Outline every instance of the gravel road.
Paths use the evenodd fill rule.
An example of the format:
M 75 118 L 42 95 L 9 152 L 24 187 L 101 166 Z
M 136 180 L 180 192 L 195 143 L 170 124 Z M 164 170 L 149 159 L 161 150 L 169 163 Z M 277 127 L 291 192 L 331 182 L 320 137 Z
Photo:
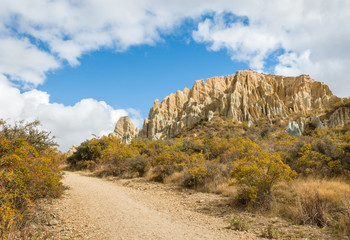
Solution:
M 63 180 L 64 184 L 69 187 L 63 199 L 58 200 L 54 205 L 55 212 L 58 216 L 59 222 L 55 227 L 60 239 L 155 239 L 235 239 L 256 239 L 257 237 L 250 233 L 231 230 L 225 228 L 228 224 L 223 219 L 188 210 L 179 203 L 177 198 L 171 196 L 173 195 L 164 193 L 160 195 L 154 191 L 144 191 L 130 187 L 126 187 L 113 182 L 91 177 L 84 176 L 67 171 Z

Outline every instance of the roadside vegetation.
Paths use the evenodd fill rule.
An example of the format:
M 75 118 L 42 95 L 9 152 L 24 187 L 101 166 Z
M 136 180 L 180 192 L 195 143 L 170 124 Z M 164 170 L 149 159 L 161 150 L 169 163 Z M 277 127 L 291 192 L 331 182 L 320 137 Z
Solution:
M 57 150 L 56 145 L 48 132 L 39 130 L 39 121 L 28 123 L 20 122 L 10 125 L 3 121 L 0 121 L 0 239 L 26 239 L 34 237 L 33 233 L 26 232 L 26 226 L 38 199 L 47 198 L 55 198 L 60 196 L 63 190 L 61 182 L 61 174 L 59 168 L 59 164 L 63 159 L 63 155 Z
M 119 139 L 111 135 L 85 141 L 78 147 L 76 152 L 66 159 L 73 169 L 88 169 L 95 172 L 99 176 L 117 176 L 123 178 L 144 177 L 150 180 L 167 183 L 174 183 L 200 191 L 218 193 L 231 196 L 237 208 L 243 208 L 249 211 L 257 211 L 281 216 L 292 221 L 297 224 L 312 224 L 321 227 L 328 227 L 341 236 L 350 236 L 350 136 L 349 125 L 333 129 L 323 128 L 317 128 L 308 122 L 306 134 L 298 137 L 289 136 L 285 132 L 285 123 L 276 121 L 271 124 L 268 120 L 263 120 L 250 127 L 245 123 L 236 123 L 216 115 L 210 122 L 202 121 L 192 128 L 184 130 L 182 134 L 173 139 L 152 141 L 144 139 L 135 139 L 129 144 L 125 144 Z

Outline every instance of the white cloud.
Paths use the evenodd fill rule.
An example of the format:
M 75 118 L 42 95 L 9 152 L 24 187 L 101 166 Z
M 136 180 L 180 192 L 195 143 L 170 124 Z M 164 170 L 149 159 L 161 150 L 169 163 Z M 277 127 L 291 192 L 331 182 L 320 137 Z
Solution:
M 208 44 L 209 49 L 215 51 L 223 49 L 227 49 L 233 60 L 246 61 L 253 70 L 266 70 L 267 60 L 273 52 L 282 49 L 286 52 L 277 58 L 277 64 L 275 68 L 275 74 L 309 74 L 317 80 L 325 82 L 331 86 L 335 93 L 341 96 L 349 96 L 350 84 L 347 67 L 350 63 L 350 31 L 350 1 L 343 0 L 329 1 L 307 0 L 285 0 L 283 1 L 245 1 L 245 4 L 227 4 L 226 13 L 231 12 L 240 17 L 245 17 L 250 20 L 248 26 L 240 22 L 228 23 L 223 21 L 224 13 L 216 12 L 213 19 L 208 18 L 199 23 L 197 30 L 192 33 L 195 41 Z
M 276 59 L 277 63 L 272 67 L 275 73 L 288 75 L 309 74 L 317 80 L 323 81 L 330 85 L 336 94 L 343 96 L 349 96 L 350 86 L 348 68 L 350 60 L 350 1 L 344 0 L 323 1 L 315 0 L 269 0 L 265 1 L 255 0 L 238 1 L 226 0 L 211 1 L 207 0 L 181 0 L 175 1 L 153 0 L 49 0 L 0 0 L 0 117 L 31 120 L 37 118 L 56 135 L 65 148 L 72 143 L 77 143 L 94 134 L 108 133 L 112 130 L 117 119 L 122 115 L 129 114 L 136 125 L 141 126 L 142 122 L 140 115 L 131 109 L 117 110 L 106 104 L 92 99 L 83 99 L 71 107 L 56 103 L 50 103 L 49 93 L 33 90 L 22 93 L 8 81 L 20 81 L 26 87 L 34 87 L 44 82 L 46 73 L 61 67 L 66 60 L 72 66 L 80 65 L 79 59 L 83 54 L 103 48 L 107 48 L 117 51 L 124 51 L 132 46 L 144 44 L 153 45 L 162 40 L 163 35 L 170 34 L 187 19 L 194 19 L 198 24 L 192 35 L 194 41 L 206 44 L 209 50 L 216 51 L 225 49 L 234 61 L 247 62 L 251 68 L 258 70 L 267 70 L 268 58 L 277 50 L 284 50 Z M 237 17 L 242 17 L 247 21 L 226 21 L 227 14 L 232 14 Z M 206 14 L 213 16 L 201 19 Z
M 310 50 L 306 50 L 306 51 L 299 55 L 294 52 L 292 52 L 286 53 L 278 57 L 279 61 L 279 64 L 275 67 L 275 71 L 277 74 L 289 76 L 294 75 L 298 75 L 303 74 L 303 70 L 308 69 L 313 69 L 313 72 L 317 72 L 321 70 L 319 66 L 317 66 L 311 62 L 310 57 Z
M 11 55 L 15 45 L 23 44 L 18 48 L 18 52 L 26 50 L 27 59 L 31 58 L 38 60 L 31 65 L 27 62 L 21 63 L 9 62 L 5 67 L 0 69 L 0 73 L 9 75 L 11 79 L 19 80 L 36 85 L 41 84 L 45 78 L 45 72 L 59 67 L 59 62 L 66 61 L 73 66 L 79 65 L 79 59 L 82 54 L 102 48 L 110 48 L 121 52 L 132 46 L 143 44 L 154 44 L 161 39 L 160 32 L 170 32 L 173 27 L 179 25 L 184 18 L 199 16 L 207 7 L 205 3 L 198 7 L 193 7 L 200 1 L 179 1 L 175 3 L 171 3 L 158 0 L 147 0 L 143 1 L 133 0 L 86 0 L 82 1 L 56 0 L 49 1 L 43 0 L 1 0 L 0 5 L 0 36 L 7 36 L 7 43 L 13 45 L 6 51 L 0 51 L 0 59 L 5 59 L 11 56 L 15 59 L 20 61 L 17 55 Z M 40 46 L 44 46 L 48 52 L 40 51 Z M 44 64 L 40 64 L 45 57 L 48 61 Z M 28 36 L 35 44 L 29 43 Z M 185 6 L 194 10 L 185 10 Z M 13 71 L 7 70 L 15 67 Z
M 46 52 L 38 49 L 35 45 L 31 44 L 27 38 L 22 38 L 18 39 L 11 37 L 2 37 L 0 34 L 0 73 L 5 74 L 10 76 L 12 80 L 20 80 L 28 84 L 32 84 L 36 85 L 42 83 L 45 78 L 45 73 L 60 66 L 59 62 L 53 57 L 53 56 Z
M 346 83 L 350 52 L 349 42 L 350 38 L 350 1 L 344 0 L 325 1 L 313 0 L 293 0 L 273 1 L 248 0 L 244 1 L 219 0 L 214 2 L 209 0 L 181 0 L 175 1 L 153 0 L 86 0 L 82 1 L 56 0 L 49 1 L 43 0 L 1 0 L 0 5 L 0 39 L 5 39 L 10 48 L 1 47 L 0 52 L 0 73 L 5 74 L 11 78 L 36 85 L 44 81 L 46 72 L 58 68 L 63 60 L 74 66 L 78 65 L 82 54 L 102 48 L 110 48 L 121 52 L 132 46 L 143 44 L 155 44 L 161 40 L 163 34 L 169 34 L 186 19 L 196 19 L 199 28 L 192 33 L 195 41 L 208 44 L 208 49 L 215 51 L 225 48 L 233 60 L 247 62 L 254 70 L 266 70 L 267 60 L 275 50 L 284 49 L 287 55 L 296 54 L 295 64 L 302 66 L 302 55 L 308 51 L 310 67 L 316 66 L 318 70 L 306 68 L 298 68 L 305 74 L 312 73 L 312 76 L 331 85 L 337 94 L 348 95 L 350 85 Z M 224 18 L 227 13 L 246 18 L 250 24 L 239 22 L 225 22 Z M 215 17 L 201 20 L 201 16 L 208 13 Z M 283 67 L 282 62 L 277 62 L 276 73 Z M 23 60 L 15 53 L 25 52 Z M 46 52 L 39 47 L 45 45 Z M 33 58 L 33 63 L 27 60 Z M 334 74 L 340 77 L 335 79 Z
M 233 60 L 244 61 L 249 62 L 251 68 L 261 71 L 264 67 L 264 60 L 271 52 L 279 47 L 279 42 L 274 36 L 265 32 L 257 26 L 253 27 L 247 26 L 241 22 L 237 22 L 230 24 L 227 26 L 223 18 L 225 14 L 216 15 L 215 20 L 206 19 L 204 22 L 199 23 L 198 30 L 193 33 L 194 40 L 200 42 L 207 42 L 211 43 L 209 49 L 215 51 L 226 49 L 228 50 Z
M 93 99 L 84 99 L 80 101 L 73 106 L 66 106 L 62 104 L 54 103 L 50 103 L 49 99 L 50 97 L 48 93 L 36 90 L 33 90 L 22 93 L 10 84 L 5 77 L 0 75 L 0 117 L 11 122 L 23 119 L 27 121 L 40 120 L 44 129 L 52 132 L 60 146 L 62 150 L 66 151 L 70 148 L 72 144 L 78 144 L 87 139 L 91 138 L 93 133 L 98 136 L 106 135 L 112 132 L 118 119 L 122 116 L 129 115 L 136 126 L 140 127 L 140 123 L 142 119 L 138 111 L 131 109 L 114 109 L 103 101 L 97 101 Z

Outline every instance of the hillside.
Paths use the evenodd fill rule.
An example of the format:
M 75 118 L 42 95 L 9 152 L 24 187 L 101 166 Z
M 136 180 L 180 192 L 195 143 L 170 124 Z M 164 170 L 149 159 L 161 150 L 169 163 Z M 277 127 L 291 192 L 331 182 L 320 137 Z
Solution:
M 215 114 L 210 121 L 203 120 L 191 127 L 185 129 L 172 139 L 162 140 L 151 140 L 143 138 L 133 139 L 128 145 L 112 135 L 85 141 L 67 161 L 74 169 L 89 169 L 96 177 L 113 176 L 119 179 L 143 177 L 147 180 L 174 184 L 182 188 L 189 188 L 199 191 L 227 195 L 235 211 L 257 212 L 257 214 L 280 217 L 286 219 L 292 229 L 294 224 L 319 226 L 335 233 L 335 237 L 349 236 L 350 213 L 349 209 L 350 189 L 350 136 L 349 125 L 335 128 L 317 128 L 309 121 L 304 132 L 301 136 L 289 136 L 285 131 L 287 125 L 282 121 L 271 122 L 263 118 L 252 125 L 233 121 Z M 246 223 L 246 218 L 236 214 L 232 219 L 232 228 L 244 230 L 246 225 L 253 226 Z M 289 236 L 296 236 L 290 232 Z M 251 221 L 257 221 L 254 217 Z
M 89 169 L 97 176 L 112 176 L 120 178 L 130 178 L 143 177 L 147 180 L 174 184 L 182 188 L 189 188 L 198 191 L 221 194 L 230 197 L 233 209 L 259 213 L 285 218 L 290 224 L 313 225 L 333 231 L 336 236 L 350 236 L 350 142 L 349 99 L 341 99 L 333 95 L 327 86 L 303 75 L 295 78 L 289 78 L 260 74 L 249 70 L 240 72 L 233 76 L 208 79 L 206 83 L 196 82 L 191 90 L 185 90 L 187 98 L 181 102 L 174 94 L 166 98 L 160 104 L 157 100 L 150 112 L 150 117 L 140 132 L 134 128 L 128 117 L 121 118 L 114 133 L 100 138 L 94 138 L 83 142 L 67 160 L 72 169 Z M 231 222 L 233 229 L 244 230 L 244 220 L 234 217 Z M 188 122 L 179 128 L 174 127 L 180 122 Z M 216 89 L 215 85 L 223 87 L 220 91 Z M 146 135 L 144 129 L 151 133 Z M 228 105 L 227 96 L 231 99 Z M 222 109 L 232 109 L 227 112 Z

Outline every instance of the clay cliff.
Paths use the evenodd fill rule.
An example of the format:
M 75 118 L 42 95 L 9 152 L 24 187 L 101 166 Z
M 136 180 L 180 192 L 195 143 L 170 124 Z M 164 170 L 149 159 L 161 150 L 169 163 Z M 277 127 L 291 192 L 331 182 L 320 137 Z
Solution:
M 186 88 L 168 96 L 161 103 L 157 99 L 149 113 L 148 119 L 145 119 L 143 127 L 138 136 L 153 139 L 158 139 L 162 137 L 172 137 L 179 133 L 183 128 L 190 127 L 201 120 L 206 119 L 210 119 L 214 113 L 224 116 L 232 120 L 253 122 L 263 118 L 272 119 L 276 118 L 289 119 L 293 116 L 300 115 L 306 115 L 316 110 L 320 111 L 324 110 L 339 100 L 324 83 L 318 82 L 306 75 L 302 75 L 297 77 L 287 77 L 258 73 L 251 70 L 246 70 L 242 71 L 238 71 L 235 75 L 229 76 L 208 78 L 205 82 L 201 80 L 196 81 L 191 89 Z M 342 116 L 348 114 L 348 113 L 338 113 Z
M 124 142 L 129 143 L 130 143 L 130 141 L 138 135 L 138 129 L 135 128 L 129 117 L 130 116 L 126 116 L 119 118 L 119 119 L 115 127 L 114 132 L 113 134 L 117 137 L 123 140 Z
M 325 122 L 326 126 L 330 127 L 343 126 L 346 124 L 348 124 L 350 121 L 350 107 L 345 107 L 345 106 L 337 109 L 331 114 L 329 118 L 325 119 Z
M 333 127 L 348 124 L 350 120 L 350 107 L 340 107 L 330 114 L 323 114 L 341 99 L 334 95 L 326 84 L 314 80 L 306 74 L 296 77 L 288 77 L 259 73 L 250 70 L 238 71 L 235 75 L 209 78 L 205 82 L 201 80 L 196 81 L 191 89 L 186 88 L 182 91 L 178 91 L 167 96 L 163 101 L 155 100 L 154 105 L 150 110 L 149 115 L 145 120 L 141 130 L 136 129 L 128 117 L 120 118 L 113 134 L 129 143 L 133 137 L 139 137 L 152 139 L 169 138 L 175 136 L 185 128 L 191 127 L 202 120 L 210 120 L 216 114 L 227 117 L 233 121 L 247 121 L 250 125 L 262 118 L 271 120 L 279 118 L 289 123 L 286 132 L 292 135 L 300 135 L 304 130 L 305 122 L 311 122 L 318 127 Z M 324 117 L 319 118 L 320 114 Z

